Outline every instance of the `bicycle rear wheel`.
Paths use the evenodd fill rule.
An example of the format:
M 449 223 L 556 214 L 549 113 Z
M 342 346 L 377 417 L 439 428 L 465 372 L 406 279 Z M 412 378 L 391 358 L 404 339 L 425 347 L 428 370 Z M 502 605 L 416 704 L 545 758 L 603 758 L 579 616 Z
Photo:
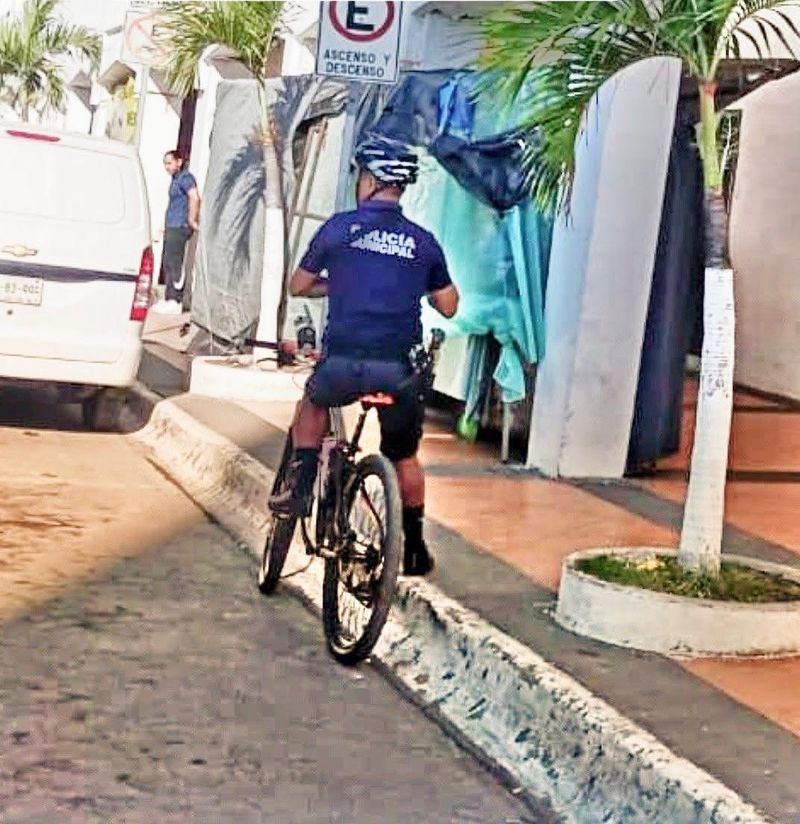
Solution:
M 323 589 L 323 625 L 329 648 L 334 657 L 343 664 L 352 665 L 366 658 L 372 650 L 385 624 L 396 588 L 400 562 L 402 539 L 402 507 L 398 483 L 394 467 L 384 456 L 370 454 L 359 462 L 344 491 L 344 504 L 348 528 L 342 540 L 336 557 L 326 559 Z
M 258 588 L 262 594 L 268 595 L 274 592 L 280 578 L 289 550 L 296 526 L 297 517 L 278 518 L 272 515 L 258 572 Z M 288 433 L 281 461 L 273 485 L 271 494 L 275 495 L 283 491 L 288 483 L 292 449 L 291 433 Z

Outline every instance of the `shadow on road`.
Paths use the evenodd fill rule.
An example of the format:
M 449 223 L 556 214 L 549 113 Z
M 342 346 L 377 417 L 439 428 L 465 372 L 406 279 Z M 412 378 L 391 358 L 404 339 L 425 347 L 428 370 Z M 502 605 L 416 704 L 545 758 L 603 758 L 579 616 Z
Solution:
M 47 387 L 38 388 L 0 385 L 0 427 L 7 427 L 29 429 L 55 430 L 75 432 L 88 432 L 87 428 L 82 420 L 81 408 L 79 404 L 66 404 L 58 401 L 55 390 Z

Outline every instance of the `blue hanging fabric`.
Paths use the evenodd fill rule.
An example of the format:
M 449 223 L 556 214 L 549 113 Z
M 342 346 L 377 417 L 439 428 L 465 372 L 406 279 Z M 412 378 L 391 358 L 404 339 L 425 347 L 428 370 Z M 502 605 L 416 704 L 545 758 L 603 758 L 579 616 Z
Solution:
M 475 115 L 475 101 L 472 95 L 472 83 L 470 77 L 462 73 L 456 73 L 439 89 L 438 100 L 439 112 L 437 136 L 450 135 L 469 141 L 472 137 Z
M 466 189 L 498 211 L 503 211 L 528 199 L 522 164 L 524 147 L 533 136 L 520 130 L 511 112 L 499 111 L 473 97 L 474 75 L 468 72 L 445 72 L 435 71 L 406 74 L 393 90 L 385 104 L 378 102 L 377 97 L 382 92 L 374 91 L 368 95 L 380 112 L 379 116 L 359 118 L 356 130 L 356 143 L 368 131 L 427 148 L 432 155 L 455 176 Z

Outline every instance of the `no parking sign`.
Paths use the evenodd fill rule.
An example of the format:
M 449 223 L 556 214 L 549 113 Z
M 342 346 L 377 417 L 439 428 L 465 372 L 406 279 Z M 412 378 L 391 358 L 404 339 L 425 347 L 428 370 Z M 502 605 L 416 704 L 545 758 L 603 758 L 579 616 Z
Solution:
M 395 83 L 398 75 L 402 3 L 388 0 L 354 0 L 350 2 L 322 2 L 321 6 L 317 47 L 317 74 L 337 78 L 382 83 Z

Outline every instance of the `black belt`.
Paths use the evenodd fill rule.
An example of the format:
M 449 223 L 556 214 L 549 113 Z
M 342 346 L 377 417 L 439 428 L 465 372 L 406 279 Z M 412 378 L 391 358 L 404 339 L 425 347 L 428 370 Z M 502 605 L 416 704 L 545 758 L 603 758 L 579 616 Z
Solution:
M 409 358 L 410 347 L 399 349 L 395 347 L 339 345 L 326 346 L 326 354 L 333 356 L 363 360 L 397 361 L 407 363 Z

